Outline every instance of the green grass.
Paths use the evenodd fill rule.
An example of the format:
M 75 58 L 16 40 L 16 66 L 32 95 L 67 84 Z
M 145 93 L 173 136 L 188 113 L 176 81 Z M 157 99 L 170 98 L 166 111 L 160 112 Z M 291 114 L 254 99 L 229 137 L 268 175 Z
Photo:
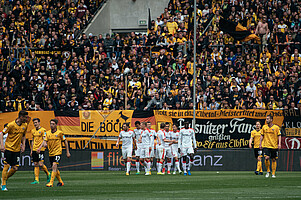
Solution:
M 156 175 L 149 176 L 139 175 L 134 175 L 126 176 L 123 172 L 83 171 L 62 171 L 61 176 L 66 186 L 60 187 L 56 187 L 57 180 L 53 188 L 46 188 L 46 177 L 43 172 L 40 172 L 40 185 L 29 185 L 33 178 L 33 172 L 22 172 L 18 172 L 7 181 L 8 192 L 0 192 L 0 199 L 98 199 L 204 199 L 208 200 L 219 199 L 295 199 L 301 199 L 301 172 L 277 172 L 277 178 L 275 179 L 254 175 L 253 172 L 222 172 L 218 173 L 214 172 L 192 172 L 192 176 L 174 175 L 166 175 L 162 176 Z

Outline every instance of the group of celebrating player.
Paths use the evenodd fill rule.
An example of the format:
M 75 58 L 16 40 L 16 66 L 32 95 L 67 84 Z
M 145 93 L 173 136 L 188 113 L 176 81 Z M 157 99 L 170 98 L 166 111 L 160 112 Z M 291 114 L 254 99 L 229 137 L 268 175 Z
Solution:
M 47 187 L 53 187 L 53 183 L 55 178 L 57 178 L 58 182 L 57 186 L 63 186 L 64 184 L 61 178 L 58 168 L 62 152 L 62 141 L 64 141 L 66 148 L 68 158 L 71 156 L 69 150 L 68 144 L 62 131 L 57 130 L 58 119 L 50 119 L 50 130 L 48 131 L 40 125 L 40 118 L 35 118 L 32 120 L 35 127 L 32 131 L 31 153 L 32 159 L 34 163 L 34 170 L 35 180 L 30 184 L 39 184 L 39 177 L 40 167 L 45 173 L 47 177 Z M 18 170 L 20 158 L 20 153 L 24 152 L 25 150 L 26 139 L 25 135 L 30 121 L 31 120 L 26 111 L 20 111 L 17 119 L 11 122 L 6 125 L 3 130 L 0 134 L 0 145 L 2 156 L 4 159 L 4 166 L 2 171 L 1 186 L 2 191 L 7 191 L 6 183 L 8 178 L 10 177 Z M 52 170 L 51 174 L 47 168 L 44 164 L 44 152 L 47 146 L 49 153 L 49 159 Z
M 133 147 L 135 150 L 137 174 L 140 174 L 140 163 L 143 163 L 145 171 L 145 175 L 151 175 L 151 166 L 153 166 L 155 157 L 157 162 L 156 168 L 159 175 L 165 175 L 165 169 L 164 164 L 167 163 L 167 174 L 171 174 L 172 158 L 175 160 L 174 175 L 177 171 L 181 174 L 179 159 L 182 158 L 182 167 L 185 175 L 191 175 L 190 171 L 193 160 L 195 150 L 197 149 L 196 144 L 195 133 L 193 129 L 189 128 L 189 123 L 184 121 L 184 127 L 179 131 L 177 125 L 173 124 L 171 131 L 169 122 L 160 124 L 160 130 L 157 132 L 151 128 L 151 122 L 142 122 L 136 121 L 134 131 L 130 130 L 128 122 L 123 124 L 123 129 L 120 133 L 116 144 L 117 148 L 121 139 L 122 141 L 122 154 L 124 161 L 126 164 L 126 175 L 130 175 Z M 271 173 L 274 179 L 276 176 L 276 172 L 278 155 L 278 151 L 281 147 L 281 135 L 279 126 L 274 124 L 273 123 L 273 115 L 268 115 L 266 118 L 266 124 L 261 128 L 260 120 L 256 122 L 256 129 L 251 132 L 251 136 L 249 142 L 249 147 L 252 148 L 252 143 L 254 140 L 254 153 L 257 160 L 257 168 L 255 172 L 256 175 L 263 175 L 261 158 L 264 156 L 267 173 L 265 177 L 269 177 Z M 272 174 L 270 169 L 270 158 L 273 161 L 271 166 Z
M 251 136 L 249 142 L 249 147 L 252 148 L 252 143 L 254 140 L 254 151 L 255 157 L 257 160 L 257 168 L 255 172 L 256 175 L 263 175 L 262 162 L 262 158 L 264 155 L 265 160 L 265 164 L 267 171 L 266 176 L 264 177 L 269 177 L 271 172 L 270 169 L 270 158 L 272 161 L 272 166 L 271 164 L 272 172 L 272 178 L 276 178 L 276 171 L 279 149 L 281 149 L 281 136 L 280 129 L 278 125 L 273 124 L 273 116 L 269 114 L 266 118 L 266 123 L 261 130 L 261 125 L 260 121 L 256 121 L 256 129 L 251 132 Z
M 156 164 L 157 174 L 161 175 L 165 175 L 165 162 L 167 162 L 167 174 L 171 174 L 172 162 L 172 157 L 175 161 L 175 165 L 173 174 L 182 173 L 179 161 L 182 156 L 182 167 L 185 175 L 191 175 L 190 171 L 193 160 L 193 154 L 197 148 L 196 144 L 195 133 L 193 129 L 189 128 L 189 123 L 184 121 L 184 128 L 179 131 L 177 125 L 173 124 L 171 131 L 170 128 L 170 123 L 160 123 L 160 130 L 157 132 L 151 128 L 151 122 L 144 122 L 136 121 L 134 131 L 130 130 L 128 122 L 123 124 L 123 129 L 120 133 L 116 144 L 117 148 L 121 139 L 122 141 L 122 156 L 126 165 L 126 175 L 130 175 L 133 147 L 135 150 L 137 174 L 140 174 L 140 163 L 144 164 L 145 175 L 151 175 L 151 168 L 156 158 Z

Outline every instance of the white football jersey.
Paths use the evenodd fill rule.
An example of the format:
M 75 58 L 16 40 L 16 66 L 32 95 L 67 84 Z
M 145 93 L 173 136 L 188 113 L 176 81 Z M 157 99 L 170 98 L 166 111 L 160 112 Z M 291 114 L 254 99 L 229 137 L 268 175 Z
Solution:
M 134 129 L 134 133 L 136 141 L 137 146 L 139 143 L 139 139 L 142 132 L 142 129 L 136 129 L 138 128 Z
M 166 135 L 165 135 L 167 140 L 172 140 L 171 131 L 166 132 L 165 130 Z M 171 142 L 165 142 L 165 148 L 170 148 L 171 146 L 171 144 L 170 146 Z
M 141 144 L 142 148 L 149 148 L 151 144 L 151 136 L 152 138 L 151 132 L 147 129 L 143 130 L 142 129 L 141 138 L 141 142 L 142 142 Z
M 196 148 L 196 143 L 195 134 L 194 130 L 190 128 L 188 129 L 182 128 L 179 133 L 178 148 L 187 148 L 192 147 L 192 143 L 193 143 L 193 147 Z
M 8 135 L 9 134 L 5 134 L 3 133 L 7 131 L 7 127 L 5 127 L 2 132 L 3 136 L 3 145 L 5 146 L 6 139 Z
M 179 131 L 173 132 L 175 131 L 170 131 L 171 136 L 171 140 L 175 140 L 177 143 L 179 139 Z M 172 147 L 177 148 L 178 148 L 178 144 L 172 144 Z
M 149 130 L 151 134 L 151 146 L 153 149 L 154 145 L 154 140 L 157 135 L 156 131 L 153 129 L 149 129 Z
M 4 134 L 6 135 L 3 135 L 3 145 L 5 145 L 6 139 L 8 134 Z
M 161 145 L 158 144 L 158 140 L 157 143 L 157 147 L 164 148 L 165 147 L 165 143 L 164 140 L 166 139 L 166 135 L 165 130 L 162 129 L 157 132 L 157 136 L 159 139 L 160 137 Z
M 132 148 L 133 144 L 134 132 L 132 130 L 128 130 L 127 132 L 123 130 L 122 130 L 119 135 L 119 138 L 123 139 L 122 140 L 122 148 Z

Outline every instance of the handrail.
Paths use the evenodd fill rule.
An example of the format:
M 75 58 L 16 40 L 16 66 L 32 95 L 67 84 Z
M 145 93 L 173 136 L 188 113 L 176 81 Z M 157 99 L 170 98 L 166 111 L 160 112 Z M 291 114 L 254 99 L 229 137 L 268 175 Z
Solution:
M 48 51 L 59 52 L 68 51 L 72 52 L 76 49 L 84 47 L 68 47 L 65 49 L 57 48 L 59 49 L 49 48 L 27 47 L 2 47 L 1 50 L 5 50 L 5 49 L 9 51 L 9 55 L 15 51 L 15 58 L 17 59 L 21 58 L 19 57 L 20 51 L 25 51 L 25 56 L 29 55 L 31 51 L 35 50 Z M 254 44 L 242 43 L 240 44 L 230 44 L 212 45 L 208 45 L 207 48 L 211 49 L 217 47 L 224 47 L 233 45 L 237 47 L 241 47 L 243 48 L 246 46 L 257 46 L 261 44 Z M 137 48 L 150 48 L 150 55 L 152 54 L 152 50 L 153 48 L 164 49 L 168 50 L 167 46 L 162 47 L 159 45 L 139 45 L 135 46 L 126 46 L 132 49 Z M 192 49 L 191 45 L 191 41 L 187 41 L 186 40 L 183 51 L 185 55 L 188 49 L 190 52 Z M 295 45 L 299 43 L 294 42 L 293 43 L 283 44 L 272 44 L 278 47 L 281 46 L 286 46 Z M 116 46 L 105 46 L 104 48 L 104 52 L 106 52 L 106 48 L 112 48 L 112 51 L 108 51 L 111 52 L 118 52 L 116 51 L 115 50 Z

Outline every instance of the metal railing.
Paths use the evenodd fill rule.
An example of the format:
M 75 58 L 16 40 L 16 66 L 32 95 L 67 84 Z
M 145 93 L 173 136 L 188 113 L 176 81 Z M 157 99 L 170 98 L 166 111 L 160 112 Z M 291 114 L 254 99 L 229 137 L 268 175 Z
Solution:
M 50 56 L 55 54 L 56 53 L 57 53 L 62 56 L 63 52 L 65 52 L 69 51 L 71 53 L 79 49 L 83 49 L 85 47 L 75 47 L 63 49 L 60 48 L 56 49 L 29 47 L 11 47 L 7 48 L 0 48 L 2 53 L 5 57 L 7 56 L 11 57 L 12 54 L 14 54 L 14 58 L 19 59 L 24 58 L 24 60 L 26 56 L 31 56 L 29 55 L 33 52 L 39 52 L 34 54 L 36 54 L 36 56 L 42 55 L 46 56 L 50 55 Z M 153 52 L 157 52 L 161 50 L 161 49 L 165 49 L 166 51 L 171 52 L 168 47 L 162 47 L 154 45 L 136 45 L 138 46 L 133 46 L 121 47 L 124 48 L 129 48 L 126 50 L 132 50 L 136 49 L 136 50 L 145 52 L 149 51 L 149 56 L 151 56 Z M 107 52 L 112 53 L 121 52 L 121 50 L 117 52 L 117 47 L 113 46 L 107 46 L 105 47 L 104 48 L 104 52 L 109 53 Z M 183 46 L 183 52 L 187 52 L 187 44 Z
M 54 53 L 58 53 L 60 56 L 63 52 L 67 52 L 69 51 L 71 53 L 79 49 L 83 49 L 85 47 L 69 47 L 64 49 L 58 48 L 47 48 L 27 47 L 3 47 L 5 48 L 0 48 L 3 55 L 11 57 L 12 53 L 16 59 L 26 58 L 24 57 L 29 56 L 30 56 L 31 52 L 44 52 L 44 56 L 51 55 L 49 56 L 56 54 Z M 155 45 L 137 45 L 135 46 L 120 47 L 123 48 L 129 48 L 126 50 L 133 50 L 135 49 L 139 51 L 143 50 L 142 51 L 144 52 L 149 51 L 149 56 L 151 56 L 153 52 L 157 52 L 161 50 L 161 49 L 165 49 L 168 53 L 169 52 L 173 53 L 174 51 L 169 48 L 166 47 L 168 46 L 163 46 L 163 47 Z M 258 48 L 262 45 L 258 44 L 254 44 L 242 43 L 240 44 L 236 44 L 224 45 L 226 44 L 220 45 L 212 45 L 206 46 L 207 49 L 211 49 L 217 47 L 217 48 L 221 48 L 222 47 L 223 49 L 230 46 L 241 47 L 243 53 L 247 45 L 253 47 Z M 186 41 L 184 45 L 180 46 L 183 48 L 181 50 L 179 49 L 176 50 L 177 52 L 182 51 L 184 55 L 193 50 L 193 46 L 191 41 Z M 110 52 L 108 53 L 118 52 L 122 52 L 116 50 L 117 46 L 104 46 L 104 52 Z M 289 47 L 292 45 L 299 45 L 301 44 L 292 43 L 288 44 L 267 44 L 269 45 L 273 45 L 277 47 L 277 48 L 285 46 L 285 47 Z M 35 54 L 38 55 L 37 53 Z

